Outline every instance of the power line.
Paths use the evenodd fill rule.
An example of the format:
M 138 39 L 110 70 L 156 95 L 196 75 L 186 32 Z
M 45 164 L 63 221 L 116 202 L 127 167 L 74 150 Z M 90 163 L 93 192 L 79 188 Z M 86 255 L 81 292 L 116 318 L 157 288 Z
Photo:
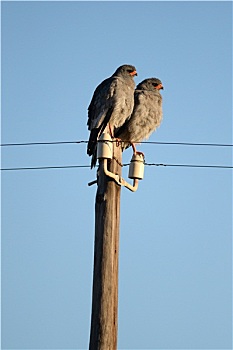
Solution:
M 169 145 L 173 145 L 190 146 L 206 146 L 223 147 L 233 147 L 233 144 L 229 144 L 211 143 L 198 143 L 180 142 L 167 142 L 147 141 L 143 142 L 143 141 L 139 143 L 152 144 Z
M 233 144 L 212 143 L 201 143 L 181 142 L 169 142 L 149 141 L 141 141 L 140 144 L 147 144 L 156 145 L 154 144 L 163 145 L 171 145 L 192 146 L 207 146 L 212 147 L 210 146 L 217 147 L 233 147 Z M 45 145 L 52 145 L 73 144 L 80 144 L 84 143 L 86 144 L 89 142 L 85 140 L 79 140 L 77 141 L 64 141 L 44 142 L 35 142 L 15 143 L 6 143 L 0 144 L 1 147 L 20 146 L 26 146 Z M 111 142 L 120 142 L 114 140 Z M 128 142 L 130 141 L 126 141 L 124 142 Z
M 82 140 L 80 141 L 63 141 L 45 142 L 36 142 L 18 143 L 5 143 L 0 145 L 1 147 L 16 146 L 26 146 L 43 145 L 51 145 L 68 144 L 75 144 L 88 143 L 88 141 L 84 141 Z
M 9 171 L 32 170 L 41 170 L 56 169 L 60 169 L 77 168 L 91 168 L 90 165 L 69 165 L 65 166 L 48 166 L 28 167 L 24 167 L 6 168 L 1 168 L 0 170 L 3 171 Z
M 194 168 L 198 168 L 227 169 L 233 169 L 233 166 L 219 165 L 207 165 L 187 164 L 173 164 L 153 163 L 145 163 L 145 166 L 167 167 L 179 167 Z M 51 166 L 31 167 L 23 167 L 5 168 L 1 168 L 0 170 L 3 171 L 12 171 L 33 170 L 38 170 L 59 169 L 63 169 L 84 168 L 91 168 L 90 165 L 66 165 L 62 166 Z M 123 166 L 127 166 L 130 164 L 123 164 Z
M 145 163 L 145 165 L 150 166 L 155 166 L 172 167 L 181 167 L 198 168 L 211 168 L 228 169 L 233 169 L 233 166 L 217 165 L 203 165 L 185 164 L 163 164 L 149 163 Z

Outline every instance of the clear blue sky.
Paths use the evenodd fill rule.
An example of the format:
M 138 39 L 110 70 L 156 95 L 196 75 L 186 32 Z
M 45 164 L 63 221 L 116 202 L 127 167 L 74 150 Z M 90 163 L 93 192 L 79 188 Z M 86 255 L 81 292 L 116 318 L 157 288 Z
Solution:
M 2 143 L 42 142 L 87 140 L 87 108 L 96 86 L 124 63 L 136 65 L 138 73 L 136 84 L 148 77 L 159 77 L 163 83 L 164 119 L 160 128 L 151 136 L 150 141 L 232 144 L 232 2 L 7 2 L 1 2 L 2 17 Z M 164 167 L 147 167 L 136 194 L 122 188 L 121 210 L 119 293 L 119 326 L 118 349 L 231 349 L 232 243 L 232 169 Z M 14 171 L 2 171 L 2 349 L 88 349 L 91 309 L 94 232 L 94 206 L 96 186 L 88 187 L 87 183 L 95 178 L 96 172 L 87 168 Z M 90 160 L 86 154 L 86 144 L 2 147 L 2 168 L 68 165 L 88 165 Z M 232 147 L 158 145 L 142 144 L 137 148 L 144 152 L 148 163 L 217 165 L 232 165 Z M 129 162 L 133 150 L 127 150 L 123 156 L 124 162 Z M 124 177 L 127 178 L 127 169 L 123 169 Z

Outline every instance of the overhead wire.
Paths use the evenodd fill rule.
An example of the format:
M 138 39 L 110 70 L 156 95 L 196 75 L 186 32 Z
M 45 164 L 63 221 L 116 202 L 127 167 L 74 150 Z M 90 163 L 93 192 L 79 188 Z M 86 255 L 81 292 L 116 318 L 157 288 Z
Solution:
M 39 170 L 56 169 L 60 169 L 77 168 L 91 168 L 90 165 L 65 165 L 61 166 L 45 166 L 27 167 L 23 167 L 5 168 L 1 168 L 0 170 L 3 171 L 10 171 L 27 170 Z
M 211 143 L 202 143 L 180 142 L 171 142 L 149 141 L 142 141 L 141 144 L 160 145 L 169 145 L 192 146 L 198 146 L 229 147 L 233 147 L 233 144 Z M 9 171 L 32 170 L 37 170 L 60 169 L 83 168 L 91 168 L 90 165 L 63 165 L 59 166 L 43 166 L 27 167 L 23 167 L 1 168 L 0 171 Z M 72 144 L 76 144 L 89 143 L 85 140 L 79 140 L 77 141 L 63 141 L 41 142 L 36 142 L 14 143 L 6 143 L 0 144 L 1 147 L 16 146 L 24 146 L 47 145 L 55 145 Z M 187 164 L 170 164 L 148 163 L 143 163 L 147 166 L 166 167 L 176 167 L 199 168 L 211 168 L 228 169 L 232 169 L 233 166 L 221 165 L 209 165 Z M 124 167 L 130 164 L 123 164 Z M 114 140 L 111 142 L 120 142 Z
M 170 142 L 150 141 L 142 141 L 138 144 L 146 144 L 157 145 L 155 144 L 164 145 L 171 145 L 192 146 L 207 146 L 212 147 L 210 146 L 217 147 L 233 147 L 233 144 L 213 143 L 201 143 L 181 142 Z M 87 145 L 88 141 L 86 140 L 79 140 L 75 141 L 62 141 L 42 142 L 34 142 L 14 143 L 4 143 L 0 144 L 1 147 L 20 146 L 24 146 L 45 145 L 52 145 L 73 144 L 79 144 L 86 143 Z M 112 142 L 121 142 L 119 141 L 118 141 L 112 140 Z M 128 142 L 130 141 L 126 141 L 124 142 Z
M 88 143 L 88 141 L 84 141 L 82 140 L 80 141 L 63 141 L 45 142 L 34 142 L 16 143 L 6 143 L 0 144 L 1 147 L 16 146 L 26 146 L 43 145 L 51 145 L 68 144 L 73 144 Z
M 27 167 L 21 167 L 5 168 L 1 168 L 0 170 L 3 171 L 11 171 L 30 170 L 38 170 L 59 169 L 64 169 L 83 168 L 87 168 L 91 169 L 91 165 L 62 165 L 60 166 L 47 166 Z M 176 167 L 197 168 L 206 168 L 227 169 L 233 169 L 233 166 L 219 165 L 208 165 L 188 164 L 178 164 L 148 163 L 144 163 L 145 166 L 166 167 Z M 123 166 L 127 166 L 130 164 L 123 164 Z

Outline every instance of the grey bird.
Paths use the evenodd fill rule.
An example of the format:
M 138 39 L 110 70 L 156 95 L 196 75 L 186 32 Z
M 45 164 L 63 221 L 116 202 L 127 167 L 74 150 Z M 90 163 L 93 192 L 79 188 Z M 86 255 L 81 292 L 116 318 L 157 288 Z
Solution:
M 97 141 L 101 134 L 106 130 L 109 132 L 112 138 L 115 136 L 115 129 L 121 127 L 130 116 L 133 110 L 134 102 L 134 92 L 135 86 L 134 77 L 137 73 L 136 68 L 131 65 L 122 65 L 114 72 L 112 76 L 106 79 L 98 85 L 94 92 L 92 99 L 88 108 L 88 119 L 87 124 L 90 131 L 90 135 L 87 148 L 87 155 L 92 156 L 91 167 L 95 166 L 96 160 Z
M 162 82 L 156 78 L 150 78 L 144 80 L 140 83 L 137 86 L 134 93 L 134 108 L 132 114 L 128 120 L 115 132 L 115 137 L 121 139 L 122 143 L 122 149 L 124 150 L 130 146 L 132 146 L 135 154 L 144 154 L 141 152 L 136 151 L 135 143 L 139 143 L 145 139 L 148 139 L 151 134 L 159 127 L 162 120 L 163 115 L 162 108 L 162 96 L 159 91 L 163 88 Z

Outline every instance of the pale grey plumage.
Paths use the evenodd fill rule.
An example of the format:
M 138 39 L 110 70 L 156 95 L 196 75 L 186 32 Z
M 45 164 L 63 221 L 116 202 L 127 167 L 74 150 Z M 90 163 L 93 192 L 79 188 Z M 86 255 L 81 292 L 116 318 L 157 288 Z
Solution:
M 94 166 L 96 162 L 96 151 L 97 139 L 103 132 L 107 126 L 110 127 L 110 133 L 114 136 L 115 129 L 120 127 L 132 113 L 134 102 L 134 93 L 135 85 L 133 77 L 137 75 L 135 66 L 129 65 L 124 65 L 119 67 L 111 77 L 103 81 L 95 90 L 90 104 L 88 108 L 88 120 L 87 124 L 90 131 L 90 135 L 87 150 L 88 155 L 92 156 L 92 166 Z
M 149 79 L 144 79 L 141 83 L 137 85 L 134 95 L 134 108 L 131 117 L 116 132 L 115 136 L 123 141 L 122 144 L 122 148 L 125 149 L 129 147 L 133 143 L 139 143 L 145 139 L 148 139 L 152 132 L 156 130 L 160 125 L 163 116 L 162 107 L 162 97 L 159 90 L 163 88 L 162 84 L 160 80 L 156 78 L 151 78 Z

